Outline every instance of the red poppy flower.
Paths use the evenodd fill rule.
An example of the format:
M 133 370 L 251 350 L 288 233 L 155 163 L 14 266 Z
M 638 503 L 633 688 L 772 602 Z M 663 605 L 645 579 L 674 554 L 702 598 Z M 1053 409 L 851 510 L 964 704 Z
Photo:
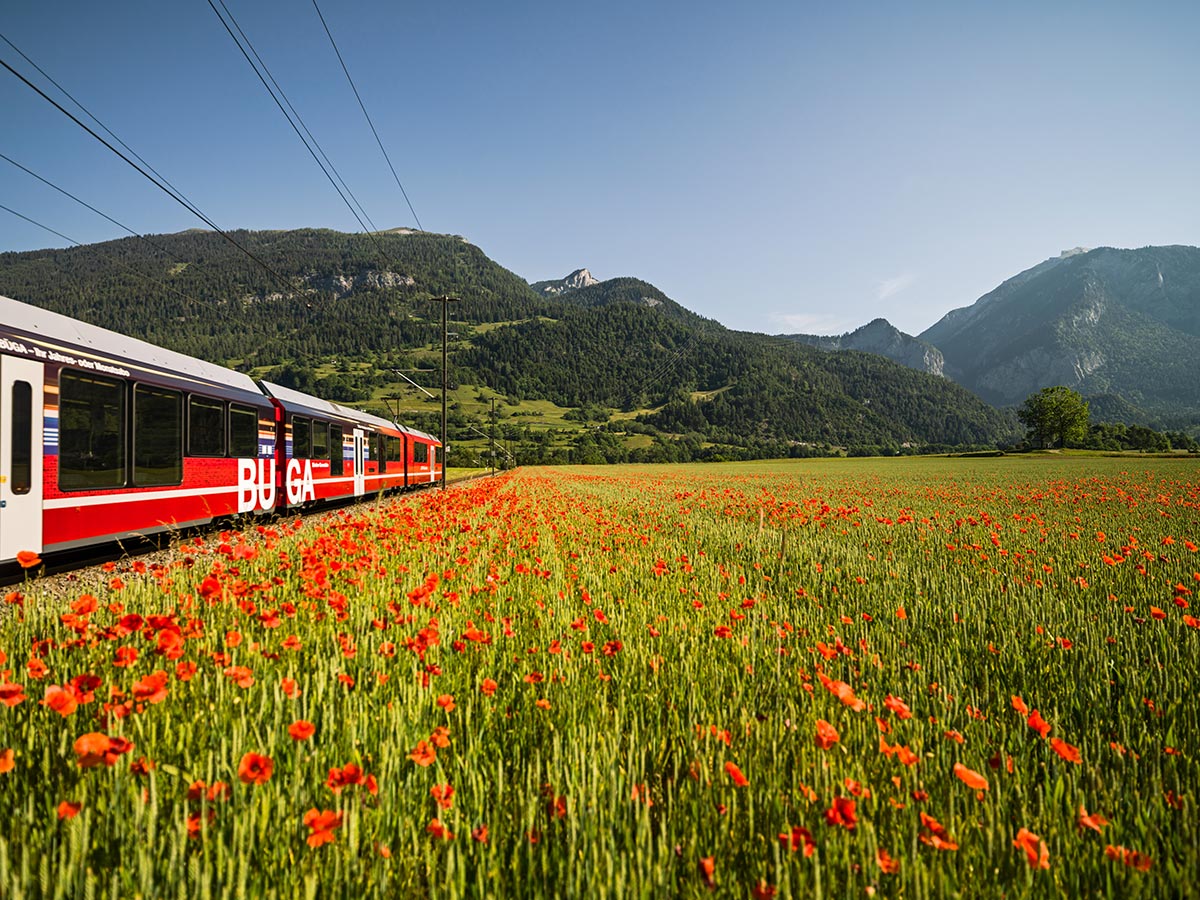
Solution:
M 14 756 L 14 751 L 11 747 L 0 752 L 0 775 L 10 771 L 15 767 Z
M 166 699 L 168 676 L 165 671 L 158 670 L 145 678 L 134 683 L 132 691 L 136 699 L 153 704 L 159 703 Z
M 968 768 L 960 763 L 956 763 L 953 768 L 953 772 L 955 776 L 970 788 L 974 790 L 989 790 L 989 784 L 986 778 L 977 772 Z
M 738 766 L 731 761 L 727 761 L 724 765 L 725 770 L 736 786 L 740 787 L 744 787 L 749 784 L 748 780 L 743 774 Z
M 62 801 L 57 808 L 57 815 L 59 820 L 74 818 L 80 811 L 83 803 L 77 802 Z
M 439 819 L 435 817 L 426 828 L 427 832 L 437 839 L 444 840 L 451 840 L 454 836 Z
M 480 691 L 486 696 L 493 696 L 497 689 L 499 684 L 490 678 L 484 678 L 480 686 Z
M 1106 857 L 1142 872 L 1149 871 L 1153 863 L 1153 859 L 1136 851 L 1129 850 L 1123 846 L 1117 846 L 1107 845 L 1105 852 Z
M 1049 856 L 1048 849 L 1038 836 L 1025 828 L 1021 828 L 1013 842 L 1013 846 L 1024 851 L 1029 865 L 1041 869 L 1049 869 Z
M 922 829 L 919 838 L 921 842 L 942 851 L 957 851 L 958 844 L 952 841 L 944 826 L 931 816 L 922 811 L 919 815 Z
M 1081 756 L 1078 748 L 1057 737 L 1050 740 L 1053 749 L 1060 757 L 1069 762 L 1077 764 L 1081 764 Z
M 895 874 L 899 872 L 900 868 L 900 862 L 892 858 L 885 849 L 879 848 L 876 852 L 876 860 L 882 872 L 886 874 Z
M 273 760 L 269 757 L 248 751 L 241 759 L 238 770 L 239 780 L 244 784 L 265 784 L 270 778 L 273 771 Z
M 804 857 L 810 857 L 815 852 L 816 844 L 811 832 L 802 827 L 792 826 L 789 831 L 780 833 L 777 838 L 791 853 L 803 848 Z
M 885 706 L 893 712 L 898 718 L 903 720 L 911 718 L 912 714 L 910 709 L 905 702 L 889 694 L 885 699 Z
M 814 741 L 817 747 L 823 749 L 828 749 L 838 742 L 840 736 L 832 724 L 823 719 L 819 719 L 816 724 L 816 730 Z
M 21 567 L 27 569 L 34 567 L 42 563 L 42 560 L 36 552 L 25 550 L 17 552 L 16 560 Z
M 245 689 L 251 687 L 255 682 L 252 672 L 248 667 L 242 666 L 232 666 L 224 669 L 224 675 L 235 683 L 239 687 Z
M 1028 718 L 1027 722 L 1028 726 L 1038 732 L 1041 737 L 1045 738 L 1049 733 L 1051 729 L 1050 724 L 1046 722 L 1037 709 L 1034 709 Z
M 432 745 L 421 739 L 413 751 L 407 757 L 421 767 L 427 767 L 433 764 L 436 760 L 436 750 Z
M 331 810 L 319 811 L 313 808 L 304 814 L 303 824 L 310 829 L 310 834 L 307 838 L 308 845 L 315 848 L 334 841 L 335 837 L 333 831 L 341 827 L 343 820 L 343 813 Z
M 0 682 L 0 701 L 10 707 L 16 706 L 26 699 L 22 685 L 8 682 Z
M 430 789 L 430 794 L 441 809 L 450 809 L 453 803 L 454 788 L 448 783 L 447 784 L 435 785 Z
M 710 890 L 715 888 L 715 880 L 714 876 L 715 868 L 715 857 L 710 857 L 712 856 L 699 859 L 698 867 L 701 875 L 706 885 Z
M 1088 828 L 1100 833 L 1103 827 L 1111 823 L 1103 815 L 1098 813 L 1089 815 L 1085 807 L 1081 805 L 1079 809 L 1078 824 L 1079 829 Z
M 831 807 L 825 811 L 824 815 L 827 823 L 832 826 L 842 826 L 852 831 L 857 825 L 856 809 L 856 801 L 850 798 L 836 797 Z
M 73 748 L 78 758 L 76 763 L 82 768 L 89 768 L 101 765 L 111 766 L 115 763 L 118 756 L 133 749 L 133 743 L 119 737 L 110 737 L 102 733 L 93 732 L 80 736 L 74 743 Z
M 75 693 L 68 688 L 53 685 L 47 688 L 41 704 L 50 708 L 64 717 L 70 716 L 77 709 L 78 703 Z
M 309 739 L 315 732 L 315 725 L 309 721 L 303 720 L 299 720 L 289 726 L 288 731 L 291 738 L 296 741 L 304 741 Z

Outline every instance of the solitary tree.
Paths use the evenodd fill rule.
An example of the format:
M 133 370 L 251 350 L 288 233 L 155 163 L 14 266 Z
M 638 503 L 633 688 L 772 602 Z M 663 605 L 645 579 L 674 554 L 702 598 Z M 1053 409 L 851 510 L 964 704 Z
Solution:
M 1027 398 L 1016 414 L 1027 429 L 1027 439 L 1044 448 L 1081 443 L 1087 436 L 1089 420 L 1089 407 L 1080 394 L 1062 385 L 1045 388 Z

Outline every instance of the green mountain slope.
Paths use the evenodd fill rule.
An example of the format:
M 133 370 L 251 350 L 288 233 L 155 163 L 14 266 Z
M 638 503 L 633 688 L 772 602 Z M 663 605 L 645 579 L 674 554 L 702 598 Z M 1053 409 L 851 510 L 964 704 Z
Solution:
M 1013 437 L 1015 422 L 955 384 L 902 366 L 876 355 L 853 352 L 826 353 L 803 345 L 755 334 L 734 332 L 700 318 L 698 327 L 665 305 L 648 306 L 639 298 L 568 310 L 553 322 L 535 321 L 493 331 L 474 339 L 474 348 L 459 357 L 460 364 L 481 374 L 487 383 L 516 396 L 546 396 L 565 406 L 597 405 L 633 409 L 667 404 L 646 421 L 670 432 L 695 432 L 726 443 L 750 436 L 772 441 L 886 445 L 906 443 L 979 444 Z M 713 399 L 692 399 L 691 393 L 714 393 Z
M 465 300 L 453 310 L 454 317 L 477 323 L 508 321 L 546 313 L 545 303 L 521 279 L 457 236 L 416 233 L 382 233 L 375 238 L 308 228 L 296 231 L 232 232 L 232 237 L 283 277 L 282 283 L 214 232 L 194 231 L 149 237 L 155 247 L 136 237 L 70 249 L 0 254 L 0 293 L 213 361 L 246 360 L 255 365 L 274 365 L 295 359 L 335 355 L 354 356 L 429 342 L 435 333 L 430 320 L 440 317 L 440 309 L 424 299 L 452 293 Z
M 1200 321 L 1200 248 L 1174 246 L 1123 250 L 1102 248 L 1049 260 L 1005 282 L 970 307 L 955 310 L 919 336 L 944 353 L 946 374 L 997 405 L 1019 403 L 1030 393 L 1048 385 L 1065 384 L 1086 394 L 1113 395 L 1145 411 L 1174 417 L 1200 414 Z
M 1014 437 L 1015 423 L 958 386 L 866 353 L 826 352 L 763 335 L 734 332 L 691 312 L 645 281 L 624 277 L 596 283 L 581 270 L 561 293 L 540 293 L 460 237 L 401 231 L 370 236 L 320 230 L 234 232 L 232 236 L 271 267 L 279 278 L 265 272 L 218 235 L 200 231 L 123 240 L 72 249 L 0 254 L 0 293 L 181 351 L 264 374 L 288 384 L 344 401 L 370 401 L 382 412 L 383 397 L 414 393 L 393 370 L 437 366 L 441 309 L 430 298 L 447 294 L 464 298 L 451 311 L 456 336 L 451 346 L 455 400 L 481 412 L 494 392 L 513 400 L 500 411 L 511 417 L 532 416 L 550 428 L 574 428 L 581 441 L 601 442 L 594 429 L 570 425 L 569 407 L 579 422 L 606 420 L 605 408 L 626 410 L 613 424 L 629 449 L 687 434 L 693 449 L 704 446 L 751 454 L 785 453 L 802 443 L 870 446 L 982 444 Z M 430 428 L 430 407 L 418 406 L 418 422 Z M 606 437 L 603 458 L 622 458 Z M 459 385 L 476 386 L 464 396 Z

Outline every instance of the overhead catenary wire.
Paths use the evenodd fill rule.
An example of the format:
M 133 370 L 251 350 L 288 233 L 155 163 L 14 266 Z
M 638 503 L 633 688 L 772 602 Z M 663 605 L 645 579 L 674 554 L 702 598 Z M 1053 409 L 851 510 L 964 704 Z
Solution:
M 31 59 L 6 36 L 0 33 L 0 38 L 45 79 L 72 102 L 75 106 L 88 116 L 93 122 L 158 178 L 181 197 L 191 203 L 190 199 L 168 179 L 160 173 L 149 163 L 112 131 L 93 113 L 35 62 Z
M 100 210 L 58 185 L 4 154 L 0 152 L 0 158 L 103 218 L 167 256 L 179 263 L 186 262 L 177 255 Z M 57 235 L 66 239 L 64 235 Z
M 358 210 L 374 230 L 378 230 L 363 206 L 332 162 L 269 69 L 259 53 L 225 3 L 221 0 L 221 6 L 254 56 L 288 108 L 318 151 Z
M 350 85 L 389 168 L 411 212 L 419 230 L 424 231 L 423 227 L 393 165 L 353 80 L 343 57 L 316 0 L 313 0 L 313 4 Z
M 226 5 L 223 0 L 217 0 L 221 7 L 220 11 L 212 0 L 208 0 L 209 5 L 233 40 L 244 57 L 266 89 L 277 106 L 308 151 L 365 233 L 371 238 L 384 261 L 391 265 L 390 259 L 375 233 L 376 229 L 372 222 L 370 229 L 364 219 L 365 209 L 361 216 L 346 195 L 349 189 L 344 192 L 329 170 L 333 169 L 336 174 L 336 169 L 330 161 L 328 169 L 316 151 L 319 150 L 322 156 L 325 155 L 314 137 L 310 143 L 285 107 L 284 102 L 290 107 L 292 106 L 265 64 Z M 230 21 L 241 36 L 241 41 L 230 25 Z M 228 16 L 229 22 L 222 16 L 221 9 Z M 295 117 L 303 127 L 303 123 L 297 113 Z M 251 57 L 251 52 L 258 61 L 257 65 Z M 336 179 L 342 179 L 339 172 Z M 305 125 L 303 130 L 308 131 Z M 250 47 L 250 52 L 245 48 Z M 283 97 L 283 103 L 279 98 Z M 317 150 L 312 149 L 315 145 Z M 271 83 L 275 85 L 274 90 Z
M 290 282 L 259 257 L 241 244 L 177 191 L 133 160 L 63 106 L 5 60 L 0 59 L 0 66 L 6 69 L 58 110 L 157 187 L 219 234 L 226 240 L 279 281 L 281 285 L 290 290 L 292 286 Z
M 112 260 L 139 278 L 160 287 L 165 288 L 182 299 L 191 303 L 197 302 L 161 280 L 146 275 L 127 263 L 114 257 Z M 61 238 L 76 247 L 84 247 L 82 243 L 38 221 L 7 206 L 0 204 L 0 209 L 17 217 Z

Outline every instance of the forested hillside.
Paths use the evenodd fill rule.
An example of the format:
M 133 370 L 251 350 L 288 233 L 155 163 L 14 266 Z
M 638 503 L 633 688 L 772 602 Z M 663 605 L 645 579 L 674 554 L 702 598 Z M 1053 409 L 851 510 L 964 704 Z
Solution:
M 563 406 L 603 405 L 627 410 L 663 406 L 644 421 L 672 433 L 695 432 L 726 444 L 747 438 L 800 443 L 863 444 L 898 447 L 901 443 L 975 445 L 1015 436 L 1015 419 L 990 407 L 959 386 L 870 354 L 851 352 L 827 353 L 789 341 L 773 340 L 757 334 L 734 332 L 709 321 L 689 328 L 667 308 L 647 307 L 640 299 L 570 310 L 554 322 L 534 321 L 476 336 L 473 349 L 459 356 L 459 365 L 481 374 L 485 382 L 516 396 L 547 396 Z
M 823 351 L 763 335 L 733 332 L 690 311 L 647 282 L 625 277 L 597 283 L 581 270 L 568 290 L 544 296 L 460 237 L 403 231 L 368 236 L 313 230 L 231 233 L 273 271 L 266 271 L 217 234 L 197 231 L 115 241 L 73 249 L 0 254 L 0 293 L 343 402 L 360 402 L 379 412 L 403 401 L 415 422 L 430 428 L 432 411 L 400 372 L 424 372 L 425 384 L 435 387 L 441 308 L 429 299 L 446 294 L 463 298 L 451 308 L 453 421 L 475 438 L 490 396 L 506 399 L 500 410 L 540 459 L 704 458 L 829 452 L 831 446 L 882 450 L 987 444 L 1016 438 L 1015 420 L 946 380 L 914 372 L 873 354 Z
M 201 231 L 127 239 L 69 249 L 0 254 L 0 293 L 174 349 L 216 361 L 245 360 L 250 365 L 271 365 L 332 355 L 356 356 L 426 343 L 435 335 L 428 321 L 440 318 L 440 308 L 422 300 L 448 294 L 464 298 L 451 314 L 471 323 L 507 321 L 544 313 L 545 304 L 522 279 L 488 259 L 480 249 L 455 236 L 420 233 L 382 233 L 371 237 L 324 230 L 262 232 L 234 231 L 231 236 L 283 278 L 273 276 L 216 233 Z

